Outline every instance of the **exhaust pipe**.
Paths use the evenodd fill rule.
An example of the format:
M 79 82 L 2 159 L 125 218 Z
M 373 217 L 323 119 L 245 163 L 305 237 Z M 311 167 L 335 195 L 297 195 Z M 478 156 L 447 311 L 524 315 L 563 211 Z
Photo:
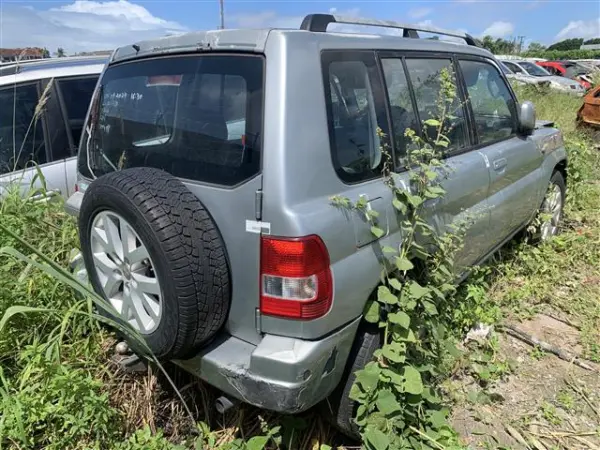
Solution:
M 215 402 L 215 408 L 219 414 L 224 414 L 239 403 L 236 399 L 231 399 L 225 396 L 220 396 L 222 397 L 217 398 Z

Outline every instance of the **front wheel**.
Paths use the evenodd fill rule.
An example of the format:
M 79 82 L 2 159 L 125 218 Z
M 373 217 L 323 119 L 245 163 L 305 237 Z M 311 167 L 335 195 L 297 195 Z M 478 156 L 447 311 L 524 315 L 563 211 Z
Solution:
M 563 216 L 566 194 L 566 185 L 563 175 L 557 171 L 552 175 L 542 204 L 534 222 L 533 240 L 536 242 L 543 242 L 558 234 L 559 226 Z

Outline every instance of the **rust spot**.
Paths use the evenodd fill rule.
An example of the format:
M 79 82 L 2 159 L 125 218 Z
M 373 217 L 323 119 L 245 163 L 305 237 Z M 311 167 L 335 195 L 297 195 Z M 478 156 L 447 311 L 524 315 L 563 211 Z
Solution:
M 600 86 L 595 87 L 597 88 L 591 90 L 584 98 L 584 103 L 578 112 L 578 119 L 583 123 L 591 125 L 600 126 Z

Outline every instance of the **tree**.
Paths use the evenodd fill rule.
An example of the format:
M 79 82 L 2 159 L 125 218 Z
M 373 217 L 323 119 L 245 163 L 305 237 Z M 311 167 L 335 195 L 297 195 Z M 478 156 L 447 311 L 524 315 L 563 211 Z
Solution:
M 479 40 L 480 45 L 494 54 L 514 54 L 519 52 L 520 45 L 516 39 L 508 40 L 500 38 L 495 39 L 491 36 L 487 35 L 481 40 Z
M 45 58 L 50 58 L 50 53 L 48 49 L 44 47 L 42 51 L 42 57 Z
M 573 38 L 571 39 L 567 39 L 553 44 L 549 46 L 547 50 L 558 50 L 562 51 L 575 50 L 579 50 L 584 40 L 581 38 Z
M 530 43 L 527 49 L 529 51 L 537 52 L 542 51 L 543 51 L 547 48 L 545 46 L 537 42 L 534 42 Z
M 591 45 L 600 44 L 600 37 L 596 38 L 595 38 L 587 40 L 584 43 L 584 45 Z
M 62 58 L 60 57 L 65 57 L 66 55 L 63 48 L 61 47 L 59 47 L 56 52 L 57 57 Z

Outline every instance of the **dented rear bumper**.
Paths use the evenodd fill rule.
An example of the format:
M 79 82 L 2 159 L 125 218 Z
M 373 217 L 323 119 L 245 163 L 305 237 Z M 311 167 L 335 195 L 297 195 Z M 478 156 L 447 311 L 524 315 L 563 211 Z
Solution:
M 233 397 L 245 402 L 266 409 L 286 413 L 298 413 L 310 408 L 330 394 L 340 381 L 360 320 L 357 319 L 326 337 L 316 341 L 309 341 L 266 334 L 257 346 L 228 335 L 220 336 L 192 359 L 175 361 L 176 364 Z

